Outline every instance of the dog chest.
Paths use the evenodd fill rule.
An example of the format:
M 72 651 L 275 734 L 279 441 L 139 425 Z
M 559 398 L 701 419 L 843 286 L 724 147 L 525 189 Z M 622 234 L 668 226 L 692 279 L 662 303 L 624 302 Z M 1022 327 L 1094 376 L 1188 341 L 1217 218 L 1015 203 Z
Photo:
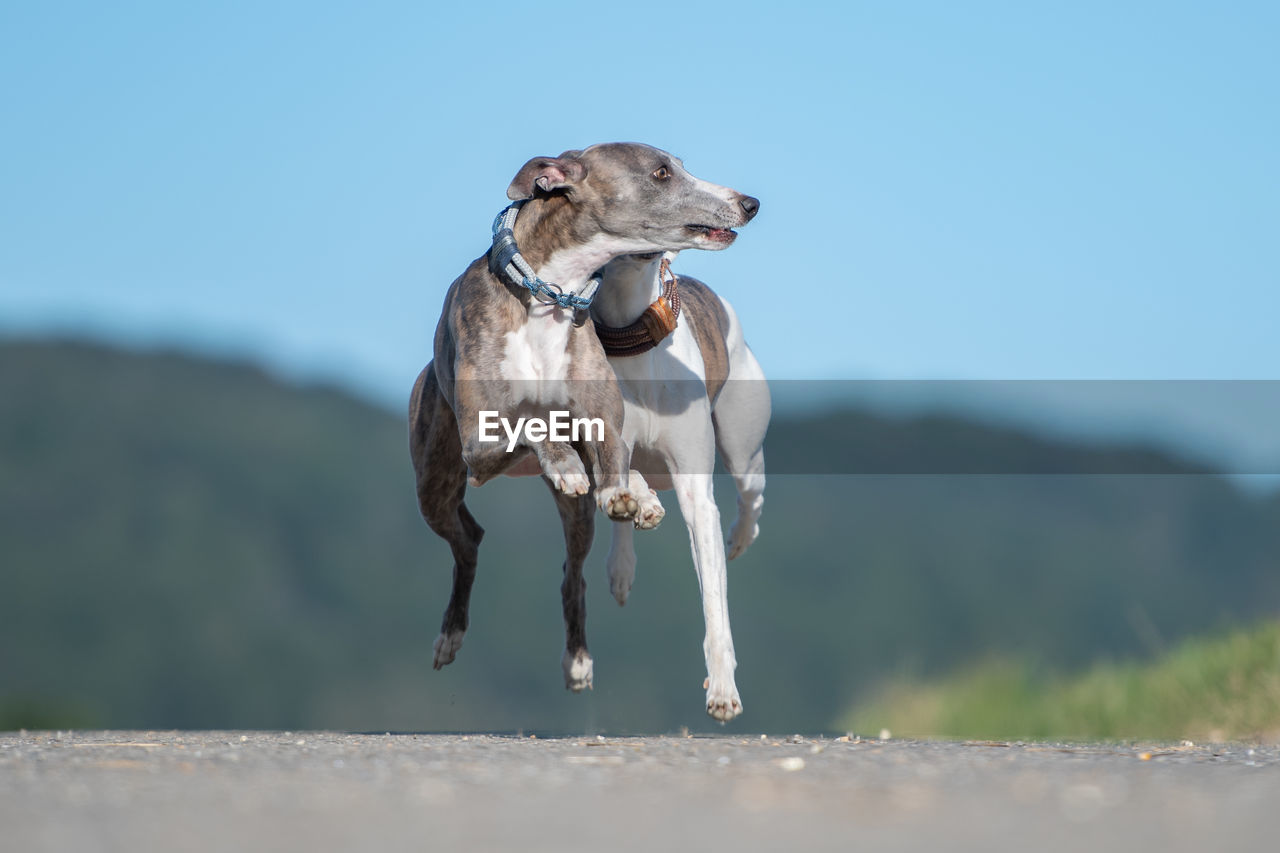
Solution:
M 564 399 L 571 360 L 569 349 L 569 337 L 573 328 L 566 312 L 550 307 L 534 308 L 528 322 L 505 335 L 500 372 L 503 378 L 511 381 L 517 398 L 538 402 Z

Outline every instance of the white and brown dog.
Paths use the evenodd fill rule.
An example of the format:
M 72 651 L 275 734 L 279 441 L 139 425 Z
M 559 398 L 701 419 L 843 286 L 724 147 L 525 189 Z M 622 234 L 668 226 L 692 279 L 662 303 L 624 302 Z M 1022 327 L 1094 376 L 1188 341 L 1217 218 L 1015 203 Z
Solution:
M 619 257 L 605 267 L 600 294 L 590 311 L 619 383 L 625 407 L 623 440 L 631 450 L 632 486 L 636 492 L 648 487 L 674 490 L 690 535 L 693 560 L 701 590 L 705 623 L 706 709 L 712 717 L 725 722 L 741 713 L 742 705 L 734 678 L 736 663 L 726 596 L 726 560 L 740 555 L 756 539 L 765 483 L 763 443 L 772 408 L 767 384 L 730 304 L 697 279 L 673 276 L 668 269 L 672 253 L 652 253 Z M 634 579 L 636 561 L 630 523 L 616 523 L 607 564 L 611 590 L 620 605 L 625 603 Z M 721 536 L 720 514 L 714 499 L 712 474 L 717 450 L 738 491 L 738 516 L 725 543 Z M 715 232 L 710 236 L 728 245 L 734 238 L 733 232 Z
M 551 488 L 560 511 L 567 549 L 562 590 L 567 645 L 561 663 L 567 687 L 577 691 L 591 686 L 593 665 L 585 640 L 585 599 L 582 566 L 592 542 L 595 506 L 630 525 L 653 526 L 661 518 L 661 506 L 646 486 L 630 484 L 628 448 L 621 438 L 624 410 L 618 384 L 586 313 L 597 285 L 592 274 L 619 255 L 691 248 L 722 249 L 732 241 L 732 229 L 750 221 L 759 205 L 755 199 L 693 177 L 670 155 L 649 145 L 613 143 L 531 160 L 522 167 L 506 192 L 516 202 L 495 222 L 493 246 L 449 287 L 434 341 L 434 359 L 419 375 L 410 402 L 410 445 L 421 511 L 430 528 L 449 543 L 454 559 L 452 593 L 434 649 L 434 668 L 453 662 L 468 626 L 469 602 L 483 530 L 463 503 L 467 484 L 478 486 L 503 473 L 541 473 Z M 557 443 L 545 428 L 557 413 L 576 421 L 600 421 L 600 431 Z M 541 433 L 528 430 L 503 442 L 485 434 L 487 413 L 509 420 L 541 421 Z M 723 690 L 724 665 L 711 669 L 718 697 Z M 723 650 L 717 638 L 717 661 L 732 661 L 732 644 Z M 715 638 L 727 637 L 727 614 L 718 618 Z M 732 693 L 732 665 L 728 666 L 728 689 Z

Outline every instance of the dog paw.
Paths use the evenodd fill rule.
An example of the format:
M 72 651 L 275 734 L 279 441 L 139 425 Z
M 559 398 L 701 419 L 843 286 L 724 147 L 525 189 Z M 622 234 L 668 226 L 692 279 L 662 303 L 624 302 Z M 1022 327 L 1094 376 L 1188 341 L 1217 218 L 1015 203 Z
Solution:
M 641 495 L 638 501 L 639 507 L 634 519 L 635 528 L 641 530 L 651 530 L 656 528 L 661 522 L 665 516 L 665 510 L 654 490 L 647 490 L 646 494 Z
M 616 521 L 631 520 L 635 518 L 640 509 L 640 504 L 629 489 L 615 487 L 608 487 L 599 491 L 597 495 L 597 501 L 599 508 L 607 514 L 611 519 Z
M 542 462 L 543 473 L 557 490 L 567 495 L 585 495 L 590 491 L 591 485 L 590 480 L 579 458 L 575 455 L 567 455 L 562 458 L 554 460 Z
M 438 670 L 450 663 L 455 659 L 456 654 L 462 643 L 464 632 L 456 631 L 448 634 L 442 633 L 438 636 L 433 645 L 434 656 L 433 661 L 433 669 Z
M 739 715 L 743 708 L 737 689 L 732 680 L 725 682 L 708 678 L 703 684 L 707 689 L 706 708 L 709 715 L 723 724 Z
M 593 661 L 587 650 L 583 649 L 572 655 L 567 649 L 562 656 L 562 667 L 565 678 L 566 688 L 574 692 L 580 692 L 587 689 L 592 689 L 593 683 Z
M 753 522 L 748 524 L 739 518 L 731 527 L 727 540 L 726 555 L 728 560 L 732 560 L 741 555 L 755 540 L 759 533 L 759 525 Z

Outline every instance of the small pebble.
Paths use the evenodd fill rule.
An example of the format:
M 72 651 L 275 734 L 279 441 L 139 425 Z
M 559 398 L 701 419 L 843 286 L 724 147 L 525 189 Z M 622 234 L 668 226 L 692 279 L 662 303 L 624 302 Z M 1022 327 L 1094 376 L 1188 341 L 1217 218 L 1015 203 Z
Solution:
M 805 767 L 805 762 L 803 758 L 792 756 L 778 760 L 779 767 L 783 770 L 789 772 L 793 772 L 801 770 Z
M 891 731 L 887 728 L 881 728 L 879 735 L 879 740 L 887 740 L 891 739 Z

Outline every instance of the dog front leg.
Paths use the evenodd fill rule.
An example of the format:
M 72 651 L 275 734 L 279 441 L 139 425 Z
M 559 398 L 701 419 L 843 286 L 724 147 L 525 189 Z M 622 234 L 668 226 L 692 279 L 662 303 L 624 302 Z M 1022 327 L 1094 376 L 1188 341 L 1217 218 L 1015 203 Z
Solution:
M 714 500 L 712 477 L 710 473 L 675 475 L 673 479 L 678 502 L 689 530 L 693 557 L 701 591 L 705 625 L 704 654 L 708 672 L 706 700 L 707 713 L 721 722 L 726 722 L 741 713 L 742 705 L 734 678 L 736 663 L 728 613 L 726 559 L 721 531 L 719 511 Z
M 665 516 L 665 510 L 658 497 L 656 490 L 651 488 L 639 471 L 632 469 L 629 473 L 629 487 L 639 504 L 639 509 L 634 518 L 634 528 L 642 530 L 650 530 L 656 528 Z
M 591 481 L 577 451 L 567 444 L 547 442 L 537 442 L 530 445 L 538 460 L 544 475 L 551 486 L 557 493 L 574 497 L 587 495 L 591 489 Z
M 659 523 L 664 513 L 657 499 L 637 472 L 629 470 L 630 452 L 619 431 L 606 424 L 602 441 L 585 443 L 584 454 L 595 475 L 597 505 L 613 521 L 630 521 L 642 529 L 651 529 Z

